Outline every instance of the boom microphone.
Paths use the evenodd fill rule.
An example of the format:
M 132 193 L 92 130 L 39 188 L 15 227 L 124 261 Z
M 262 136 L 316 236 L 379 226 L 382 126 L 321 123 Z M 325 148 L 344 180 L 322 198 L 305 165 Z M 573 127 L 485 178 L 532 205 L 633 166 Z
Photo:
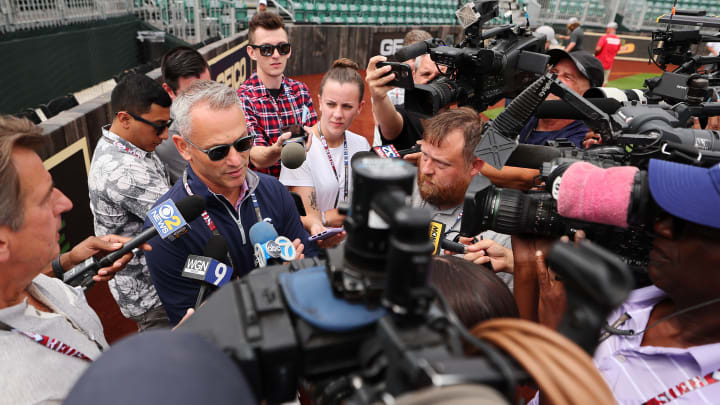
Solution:
M 193 195 L 185 198 L 176 204 L 170 199 L 158 205 L 148 212 L 148 217 L 154 225 L 146 229 L 134 238 L 127 242 L 119 249 L 110 253 L 99 260 L 91 257 L 86 260 L 63 275 L 63 281 L 72 286 L 80 286 L 86 288 L 92 285 L 92 277 L 96 274 L 98 269 L 110 266 L 117 260 L 129 252 L 143 244 L 158 234 L 164 239 L 173 240 L 189 230 L 189 223 L 196 219 L 205 210 L 205 201 L 201 196 Z
M 287 144 L 283 145 L 281 155 L 281 161 L 283 165 L 290 169 L 295 169 L 301 166 L 306 158 L 306 153 L 305 148 L 302 143 L 296 142 L 288 142 Z
M 196 310 L 202 302 L 207 289 L 208 284 L 219 287 L 228 282 L 234 271 L 223 262 L 227 258 L 228 248 L 226 240 L 223 236 L 218 234 L 212 236 L 206 245 L 202 256 L 193 255 L 189 255 L 185 263 L 182 273 L 182 277 L 198 280 L 202 282 L 201 288 L 199 292 L 195 306 Z
M 603 169 L 586 162 L 578 162 L 569 166 L 562 175 L 557 198 L 557 211 L 562 216 L 597 223 L 627 228 L 630 215 L 631 199 L 636 177 L 639 172 L 638 168 L 631 166 L 614 167 Z
M 569 119 L 582 120 L 587 118 L 579 112 L 570 104 L 562 100 L 547 100 L 541 103 L 534 115 L 538 118 L 557 119 Z M 613 114 L 622 107 L 622 104 L 617 100 L 610 98 L 591 98 L 593 99 L 586 99 L 604 112 L 609 114 Z
M 417 57 L 427 53 L 429 49 L 437 45 L 431 45 L 433 39 L 429 40 L 418 42 L 403 47 L 397 51 L 389 59 L 400 62 L 403 62 Z

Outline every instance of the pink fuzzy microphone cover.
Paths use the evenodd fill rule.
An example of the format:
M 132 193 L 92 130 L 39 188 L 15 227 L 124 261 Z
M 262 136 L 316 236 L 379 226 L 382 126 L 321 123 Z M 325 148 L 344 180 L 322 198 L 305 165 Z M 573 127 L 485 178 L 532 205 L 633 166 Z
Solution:
M 560 185 L 557 200 L 558 213 L 562 216 L 597 223 L 611 225 L 626 228 L 632 187 L 638 168 L 630 166 L 626 166 L 603 169 L 586 162 L 579 162 L 571 165 L 563 174 Z

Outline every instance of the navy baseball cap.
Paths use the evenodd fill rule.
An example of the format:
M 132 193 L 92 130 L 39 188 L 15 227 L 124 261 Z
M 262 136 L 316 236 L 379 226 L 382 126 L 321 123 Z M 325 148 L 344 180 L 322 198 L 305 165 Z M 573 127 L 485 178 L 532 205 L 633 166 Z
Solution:
M 672 215 L 701 225 L 720 229 L 720 214 L 718 210 L 720 206 L 720 164 L 707 168 L 699 167 L 661 160 L 651 159 L 649 165 L 648 174 L 650 191 L 653 198 L 660 207 Z
M 239 404 L 255 404 L 254 395 L 239 367 L 232 361 L 228 355 L 199 336 L 167 330 L 157 330 L 137 334 L 125 339 L 114 345 L 89 367 L 78 380 L 63 403 L 67 405 L 93 405 L 101 403 L 107 405 L 148 404 L 159 405 Z
M 552 49 L 547 53 L 550 58 L 549 63 L 550 65 L 554 65 L 562 59 L 567 58 L 571 59 L 581 74 L 589 80 L 591 87 L 602 87 L 604 80 L 604 69 L 602 64 L 596 57 L 585 51 L 575 51 L 569 53 L 561 49 Z

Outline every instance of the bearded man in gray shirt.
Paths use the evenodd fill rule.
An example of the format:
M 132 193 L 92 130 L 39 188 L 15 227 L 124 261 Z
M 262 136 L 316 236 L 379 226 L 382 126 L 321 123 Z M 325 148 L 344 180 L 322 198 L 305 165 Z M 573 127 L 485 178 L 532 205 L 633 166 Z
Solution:
M 477 112 L 467 106 L 443 112 L 426 121 L 424 127 L 421 156 L 418 161 L 417 192 L 413 199 L 414 205 L 431 208 L 433 215 L 433 221 L 445 224 L 444 238 L 452 240 L 458 235 L 462 219 L 464 196 L 474 176 L 479 175 L 485 162 L 474 156 L 474 150 L 481 140 L 483 122 Z M 485 231 L 474 239 L 470 238 L 459 238 L 459 242 L 468 245 L 464 258 L 478 264 L 491 264 L 493 269 L 512 291 L 513 284 L 513 258 L 511 248 L 510 236 L 490 231 Z

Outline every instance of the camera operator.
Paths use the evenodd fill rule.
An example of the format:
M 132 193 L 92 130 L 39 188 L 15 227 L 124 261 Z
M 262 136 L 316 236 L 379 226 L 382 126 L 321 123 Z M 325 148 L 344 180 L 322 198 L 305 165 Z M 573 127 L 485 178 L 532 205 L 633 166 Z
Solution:
M 548 52 L 550 69 L 550 73 L 556 73 L 562 82 L 580 95 L 584 94 L 589 88 L 602 86 L 604 79 L 604 72 L 602 63 L 595 56 L 583 51 L 568 53 L 559 49 L 553 49 Z M 519 133 L 519 142 L 526 144 L 544 145 L 547 141 L 564 138 L 571 142 L 578 148 L 582 148 L 584 141 L 590 130 L 582 121 L 562 119 L 540 119 L 533 117 Z M 550 100 L 559 98 L 551 94 L 546 98 Z
M 415 43 L 432 39 L 432 35 L 426 31 L 415 29 L 408 32 L 403 39 L 403 47 L 407 47 Z M 388 91 L 387 95 L 390 99 L 393 105 L 403 105 L 405 97 L 405 89 L 396 87 Z M 424 59 L 417 57 L 418 58 L 402 61 L 410 67 L 414 80 L 416 70 Z M 377 145 L 380 145 L 380 134 L 376 129 L 375 134 Z M 437 70 L 433 64 L 430 64 L 430 68 Z M 427 75 L 429 73 L 424 73 L 421 77 Z M 432 74 L 432 69 L 428 71 Z
M 383 144 L 392 143 L 398 149 L 406 149 L 415 145 L 418 140 L 422 139 L 423 131 L 422 127 L 421 116 L 400 106 L 395 107 L 387 94 L 393 87 L 386 85 L 395 78 L 390 66 L 376 68 L 377 62 L 386 61 L 386 57 L 377 55 L 371 58 L 367 66 L 366 77 L 371 96 L 373 116 L 379 129 Z M 416 67 L 413 77 L 414 84 L 425 84 L 437 77 L 440 73 L 428 54 L 419 56 L 420 62 Z
M 594 361 L 613 391 L 619 404 L 637 403 L 656 404 L 670 402 L 681 404 L 712 403 L 720 396 L 720 379 L 718 373 L 720 366 L 720 321 L 717 314 L 720 309 L 720 274 L 717 270 L 720 265 L 720 220 L 716 210 L 720 203 L 720 164 L 708 169 L 651 159 L 648 172 L 650 191 L 654 200 L 662 210 L 654 225 L 655 238 L 649 258 L 648 274 L 654 285 L 632 291 L 629 299 L 608 317 L 608 322 L 615 330 L 603 337 L 594 357 Z M 540 283 L 540 298 L 555 302 L 564 300 L 561 283 L 550 276 L 551 283 Z M 537 265 L 539 274 L 549 274 L 541 259 Z
M 421 156 L 418 162 L 417 183 L 418 194 L 413 196 L 414 205 L 428 207 L 433 211 L 433 221 L 440 222 L 446 225 L 444 238 L 452 240 L 460 230 L 465 193 L 474 176 L 479 174 L 485 163 L 472 153 L 481 139 L 483 122 L 475 111 L 467 106 L 443 112 L 427 121 L 423 139 Z M 465 258 L 478 264 L 483 264 L 491 261 L 489 254 L 493 254 L 493 267 L 495 271 L 511 272 L 512 268 L 512 255 L 509 236 L 487 231 L 478 236 L 481 240 L 470 246 Z M 498 274 L 508 286 L 512 289 L 512 274 Z M 472 239 L 461 240 L 470 245 Z
M 60 280 L 41 274 L 53 272 L 59 276 L 71 267 L 98 253 L 116 250 L 128 239 L 112 235 L 88 238 L 69 252 L 59 256 L 58 234 L 61 224 L 61 214 L 72 209 L 72 202 L 53 185 L 52 179 L 35 150 L 47 142 L 40 129 L 27 120 L 0 115 L 0 204 L 0 267 L 0 358 L 0 373 L 3 377 L 3 397 L 1 402 L 15 404 L 61 402 L 74 382 L 90 363 L 108 347 L 100 320 L 88 304 L 81 289 L 69 287 Z M 128 253 L 108 268 L 100 269 L 94 281 L 107 281 L 130 260 L 132 254 Z

